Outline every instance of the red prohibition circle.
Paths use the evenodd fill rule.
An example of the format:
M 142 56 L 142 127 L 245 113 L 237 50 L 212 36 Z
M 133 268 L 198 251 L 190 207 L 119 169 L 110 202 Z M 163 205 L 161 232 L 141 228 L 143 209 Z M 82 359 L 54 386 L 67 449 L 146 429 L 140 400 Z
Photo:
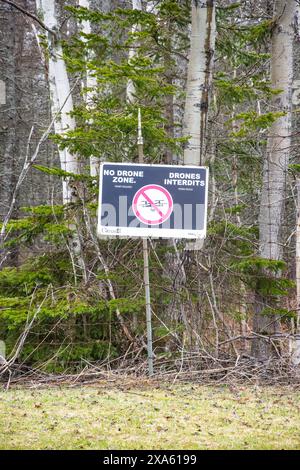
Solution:
M 157 225 L 161 224 L 167 220 L 170 216 L 173 210 L 173 200 L 171 194 L 163 187 L 159 185 L 151 184 L 143 187 L 138 190 L 134 196 L 132 205 L 133 211 L 136 217 L 142 222 L 148 225 Z M 168 207 L 166 213 L 159 209 L 155 203 L 146 192 L 151 190 L 155 190 L 161 192 L 166 199 Z M 139 200 L 141 197 L 150 205 L 152 210 L 157 212 L 158 217 L 154 220 L 150 220 L 145 217 L 141 212 L 141 208 L 139 208 Z

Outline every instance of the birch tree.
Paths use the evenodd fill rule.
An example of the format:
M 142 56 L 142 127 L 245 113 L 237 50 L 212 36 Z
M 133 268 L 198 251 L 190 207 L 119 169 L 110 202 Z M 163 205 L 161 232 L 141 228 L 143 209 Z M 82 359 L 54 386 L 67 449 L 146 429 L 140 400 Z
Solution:
M 85 83 L 87 90 L 85 95 L 87 107 L 89 108 L 93 106 L 94 99 L 96 96 L 97 79 L 93 73 L 87 67 L 86 74 L 86 83 Z M 90 175 L 94 177 L 98 176 L 99 172 L 99 158 L 95 156 L 91 155 L 90 158 Z M 92 33 L 91 25 L 89 20 L 82 20 L 81 29 L 84 35 L 88 35 Z M 78 6 L 90 9 L 91 5 L 89 0 L 79 0 Z M 93 55 L 87 52 L 87 60 L 92 59 Z
M 54 33 L 47 33 L 49 60 L 49 84 L 51 99 L 51 110 L 53 116 L 59 113 L 59 117 L 55 121 L 54 127 L 56 135 L 61 135 L 67 130 L 75 130 L 75 119 L 70 115 L 74 108 L 70 83 L 63 55 L 62 47 L 57 37 L 58 29 L 59 31 L 55 0 L 37 0 L 37 9 L 42 13 L 45 25 Z M 68 148 L 59 149 L 61 169 L 70 173 L 79 174 L 80 170 L 78 158 L 69 152 Z M 75 193 L 67 178 L 63 183 L 63 200 L 64 204 L 74 201 Z
M 212 77 L 212 70 L 215 41 L 215 0 L 210 0 L 202 1 L 196 0 L 192 0 L 191 11 L 192 23 L 190 53 L 188 68 L 184 122 L 184 133 L 188 138 L 184 152 L 184 164 L 200 165 L 204 162 L 206 149 L 207 123 L 208 117 L 209 99 Z
M 296 302 L 296 324 L 293 333 L 296 335 L 291 338 L 290 348 L 291 350 L 291 358 L 294 365 L 300 365 L 300 179 L 298 176 L 296 179 L 296 233 L 295 231 L 296 239 Z
M 202 165 L 205 159 L 206 149 L 208 115 L 212 78 L 212 73 L 216 31 L 215 18 L 215 0 L 210 0 L 202 1 L 196 0 L 192 0 L 191 5 L 191 31 L 190 50 L 187 74 L 186 95 L 183 128 L 183 133 L 188 139 L 185 145 L 183 159 L 184 165 Z M 182 316 L 186 325 L 189 336 L 188 342 L 192 345 L 192 336 L 194 332 L 187 318 L 187 312 L 191 311 L 191 306 L 186 306 L 181 308 Z M 203 240 L 196 240 L 196 242 L 190 242 L 186 244 L 186 250 L 198 250 L 202 248 L 203 244 Z M 185 273 L 182 279 L 185 283 Z
M 300 6 L 298 5 L 296 9 L 293 22 L 294 28 L 293 57 L 293 73 L 292 96 L 292 151 L 296 164 L 296 180 L 295 184 L 296 196 L 296 218 L 295 223 L 296 227 L 295 231 L 296 245 L 295 269 L 296 273 L 296 324 L 294 325 L 293 332 L 294 336 L 291 337 L 290 347 L 292 363 L 296 365 L 300 364 L 300 175 L 299 173 L 300 167 L 297 163 L 299 160 L 299 135 L 298 131 L 300 123 L 299 111 L 300 101 L 300 23 Z
M 264 276 L 271 278 L 279 274 L 280 264 L 276 263 L 282 259 L 281 228 L 283 217 L 286 175 L 288 165 L 291 140 L 291 98 L 293 67 L 293 21 L 296 5 L 295 0 L 276 0 L 274 7 L 274 18 L 276 23 L 272 33 L 271 52 L 271 80 L 274 90 L 280 90 L 280 94 L 274 94 L 271 103 L 272 111 L 279 111 L 285 113 L 270 126 L 264 165 L 259 220 L 259 245 L 260 257 L 267 262 L 264 271 Z M 272 353 L 272 348 L 269 342 L 262 336 L 278 332 L 279 324 L 277 315 L 266 315 L 265 308 L 269 307 L 268 301 L 260 291 L 257 294 L 253 325 L 253 330 L 257 335 L 252 344 L 252 355 L 261 360 L 268 359 Z
M 61 45 L 58 36 L 59 29 L 56 6 L 55 0 L 37 0 L 37 10 L 41 12 L 43 17 L 44 23 L 48 31 L 47 37 L 48 47 L 48 76 L 52 116 L 57 116 L 54 122 L 55 135 L 62 136 L 65 131 L 71 131 L 75 130 L 76 125 L 74 117 L 71 114 L 74 109 L 72 96 L 72 92 Z M 82 252 L 81 242 L 77 227 L 73 223 L 70 227 L 72 234 L 70 246 L 70 254 L 73 260 L 74 275 L 76 271 L 75 264 L 79 265 L 83 273 L 86 273 Z M 61 169 L 67 173 L 80 174 L 80 165 L 78 157 L 70 152 L 66 146 L 65 148 L 58 148 Z M 78 201 L 78 193 L 71 181 L 69 177 L 63 179 L 62 189 L 63 199 L 63 204 L 67 204 Z
M 135 87 L 133 82 L 130 78 L 127 83 L 126 92 L 126 98 L 129 103 L 133 103 L 135 99 Z M 136 48 L 134 43 L 129 49 L 128 58 L 129 63 L 135 57 L 136 53 Z M 141 0 L 132 0 L 132 9 L 141 11 L 142 9 L 142 4 Z M 138 25 L 133 25 L 132 30 L 132 32 L 133 36 L 136 32 L 140 31 L 140 25 L 136 24 Z

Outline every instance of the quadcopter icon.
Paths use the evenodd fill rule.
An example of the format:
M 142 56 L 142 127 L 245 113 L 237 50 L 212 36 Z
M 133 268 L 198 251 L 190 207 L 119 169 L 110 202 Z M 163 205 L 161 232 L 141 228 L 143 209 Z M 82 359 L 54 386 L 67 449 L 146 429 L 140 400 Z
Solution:
M 144 208 L 149 208 L 153 211 L 155 211 L 155 208 L 152 206 L 155 205 L 157 207 L 162 207 L 168 203 L 163 200 L 160 200 L 158 199 L 153 201 L 153 205 L 150 204 L 147 200 L 143 200 L 140 206 Z

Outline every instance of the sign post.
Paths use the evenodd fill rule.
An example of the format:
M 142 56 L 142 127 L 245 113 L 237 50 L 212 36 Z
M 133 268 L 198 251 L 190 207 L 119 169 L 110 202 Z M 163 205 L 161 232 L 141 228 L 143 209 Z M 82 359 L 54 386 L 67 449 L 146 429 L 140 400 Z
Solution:
M 153 357 L 152 334 L 152 321 L 151 306 L 150 285 L 149 266 L 148 243 L 147 238 L 143 236 L 143 250 L 144 272 L 145 301 L 146 303 L 146 314 L 147 336 L 147 343 L 148 365 L 149 376 L 153 376 Z M 143 140 L 142 131 L 141 116 L 140 107 L 138 113 L 138 142 L 137 140 L 138 149 L 139 163 L 144 163 Z M 136 202 L 135 207 L 138 207 L 138 200 L 140 196 L 135 195 Z

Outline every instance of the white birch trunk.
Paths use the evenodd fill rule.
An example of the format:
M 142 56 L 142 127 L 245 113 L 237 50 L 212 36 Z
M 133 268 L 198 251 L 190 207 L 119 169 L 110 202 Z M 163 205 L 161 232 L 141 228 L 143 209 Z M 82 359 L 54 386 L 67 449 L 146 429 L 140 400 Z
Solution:
M 51 110 L 53 118 L 58 112 L 58 116 L 54 123 L 55 134 L 61 135 L 67 130 L 75 130 L 75 120 L 70 114 L 73 110 L 73 103 L 70 84 L 61 46 L 51 33 L 48 33 L 49 70 L 48 75 L 51 103 Z M 72 230 L 72 235 L 69 248 L 74 270 L 75 282 L 77 278 L 76 273 L 78 265 L 84 277 L 86 280 L 86 270 L 82 252 L 81 240 L 76 225 L 72 223 L 69 228 Z M 58 24 L 55 0 L 36 0 L 37 10 L 42 13 L 45 25 L 51 30 L 57 32 L 58 30 Z M 71 154 L 66 147 L 64 150 L 58 149 L 61 169 L 67 172 L 75 174 L 80 174 L 80 168 L 79 161 L 76 155 Z M 63 182 L 63 204 L 67 204 L 78 201 L 78 195 L 76 190 L 70 183 L 69 179 L 65 178 Z
M 127 83 L 126 92 L 126 98 L 128 103 L 133 103 L 135 100 L 135 87 L 133 82 L 130 78 Z M 142 9 L 142 4 L 141 0 L 132 0 L 132 9 L 141 11 Z M 128 59 L 129 64 L 131 60 L 135 58 L 136 52 L 135 44 L 129 49 L 128 58 Z M 140 30 L 140 25 L 133 25 L 132 30 L 133 34 Z
M 93 106 L 94 99 L 96 95 L 97 78 L 93 75 L 89 69 L 87 69 L 86 74 L 86 82 L 85 86 L 86 86 L 88 90 L 85 96 L 87 107 L 91 109 Z M 99 158 L 92 155 L 90 157 L 90 174 L 93 178 L 99 176 L 99 172 L 100 166 Z M 92 31 L 90 21 L 83 19 L 81 28 L 82 32 L 86 34 L 91 34 Z M 78 0 L 78 5 L 85 8 L 90 9 L 90 0 Z M 90 54 L 87 58 L 93 57 Z
M 296 182 L 297 198 L 296 224 L 296 303 L 297 307 L 296 328 L 296 335 L 291 339 L 290 346 L 291 358 L 292 364 L 296 366 L 300 364 L 300 178 L 297 178 Z
M 101 254 L 97 240 L 94 234 L 94 228 L 87 211 L 84 208 L 84 216 L 88 231 L 97 253 L 100 264 L 103 268 L 107 276 L 107 283 L 109 292 L 111 299 L 116 299 L 116 296 L 113 284 L 110 279 L 109 268 L 102 254 Z M 92 75 L 87 68 L 86 75 L 86 86 L 89 90 L 86 94 L 86 103 L 88 108 L 92 108 L 94 98 L 96 95 L 97 78 Z M 134 344 L 134 340 L 120 312 L 119 308 L 116 308 L 116 314 L 125 335 L 130 342 Z M 90 158 L 90 176 L 99 176 L 99 171 L 100 167 L 99 162 L 99 158 L 92 156 Z M 83 20 L 81 30 L 86 34 L 90 34 L 92 31 L 90 21 Z M 78 0 L 78 5 L 85 8 L 90 9 L 90 0 Z
M 292 97 L 292 104 L 293 108 L 292 119 L 292 132 L 293 138 L 292 147 L 294 151 L 295 160 L 298 164 L 299 132 L 300 119 L 298 110 L 300 105 L 300 22 L 300 8 L 298 4 L 295 12 L 294 19 L 294 26 L 293 59 L 293 74 Z M 297 175 L 296 182 L 296 228 L 295 232 L 296 252 L 295 264 L 296 276 L 296 323 L 293 329 L 293 335 L 290 340 L 291 363 L 297 367 L 300 363 L 300 179 Z
M 73 103 L 69 79 L 67 74 L 66 65 L 64 60 L 61 45 L 48 33 L 49 59 L 49 83 L 51 98 L 51 109 L 53 117 L 59 111 L 61 116 L 55 122 L 55 133 L 60 136 L 65 130 L 75 130 L 75 120 L 70 114 L 73 110 Z M 58 24 L 55 7 L 55 0 L 37 0 L 37 9 L 42 12 L 45 25 L 50 29 L 54 31 L 58 31 Z M 76 156 L 71 154 L 67 148 L 63 150 L 59 150 L 61 169 L 67 172 L 78 174 L 80 171 L 78 160 Z M 66 204 L 73 201 L 73 192 L 67 179 L 63 184 L 63 203 Z
M 285 115 L 276 120 L 270 128 L 264 165 L 259 221 L 260 241 L 260 256 L 265 259 L 278 260 L 282 258 L 282 252 L 280 240 L 280 234 L 283 217 L 285 190 L 291 140 L 291 97 L 293 70 L 293 20 L 296 4 L 295 0 L 276 0 L 274 16 L 277 22 L 273 31 L 271 49 L 271 79 L 273 88 L 283 90 L 279 95 L 274 95 L 272 102 L 273 111 L 285 111 Z M 271 334 L 277 331 L 279 323 L 276 317 L 272 318 L 261 313 L 265 305 L 264 299 L 258 294 L 253 326 L 253 330 L 259 334 Z M 252 354 L 257 358 L 263 360 L 268 359 L 272 353 L 272 347 L 263 339 L 257 336 L 252 345 Z
M 296 277 L 297 297 L 297 332 L 300 333 L 300 178 L 297 178 L 296 184 L 297 192 L 297 205 L 296 228 Z
M 286 114 L 275 121 L 269 130 L 266 155 L 263 172 L 263 181 L 259 224 L 260 228 L 260 253 L 263 258 L 274 260 L 280 259 L 282 252 L 279 239 L 279 233 L 281 226 L 285 187 L 285 180 L 291 143 L 291 97 L 293 69 L 292 55 L 293 51 L 293 31 L 292 22 L 295 6 L 295 0 L 278 0 L 276 12 L 283 12 L 272 38 L 271 79 L 273 88 L 282 90 L 281 94 L 273 96 L 272 105 L 274 111 L 284 111 Z
M 205 144 L 207 125 L 209 99 L 212 77 L 212 69 L 215 40 L 215 4 L 214 0 L 199 1 L 200 0 L 192 0 L 192 24 L 190 54 L 189 60 L 184 120 L 184 136 L 190 136 L 184 151 L 184 164 L 200 165 L 204 162 L 205 156 Z

